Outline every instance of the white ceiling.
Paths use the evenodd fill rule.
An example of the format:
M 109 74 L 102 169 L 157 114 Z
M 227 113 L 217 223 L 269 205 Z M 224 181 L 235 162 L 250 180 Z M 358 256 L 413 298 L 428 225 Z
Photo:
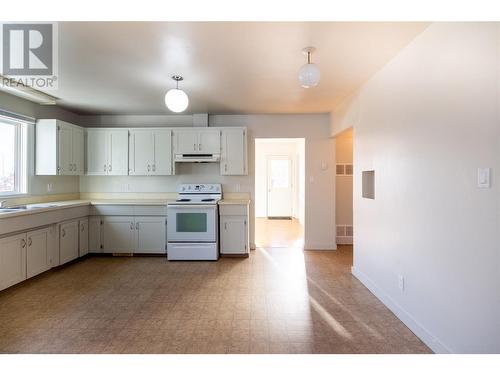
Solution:
M 180 73 L 185 78 L 180 87 L 189 94 L 190 104 L 186 113 L 310 113 L 329 112 L 385 64 L 427 26 L 427 23 L 370 23 L 306 22 L 302 23 L 266 22 L 243 23 L 233 22 L 60 22 L 59 27 L 59 90 L 52 93 L 61 99 L 59 105 L 81 113 L 112 114 L 170 114 L 164 103 L 164 95 L 174 84 L 169 76 Z M 312 60 L 321 68 L 321 82 L 315 89 L 301 89 L 297 79 L 297 71 L 306 61 L 300 50 L 310 44 L 317 48 Z

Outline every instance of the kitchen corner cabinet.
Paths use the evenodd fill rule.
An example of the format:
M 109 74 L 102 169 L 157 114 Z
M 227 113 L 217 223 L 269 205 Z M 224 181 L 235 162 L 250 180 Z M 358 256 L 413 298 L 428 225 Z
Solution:
M 37 175 L 82 175 L 84 171 L 84 129 L 78 126 L 62 121 L 54 119 L 43 119 L 37 121 L 36 125 L 35 152 L 35 169 Z
M 221 175 L 248 175 L 247 160 L 247 133 L 246 128 L 228 128 L 221 130 L 221 154 L 220 171 Z
M 88 249 L 90 253 L 102 253 L 102 247 L 101 230 L 103 223 L 101 217 L 97 216 L 90 216 L 88 223 Z
M 181 128 L 177 129 L 174 129 L 173 134 L 174 154 L 219 154 L 220 152 L 221 141 L 220 136 L 220 130 L 208 128 L 198 128 L 186 129 Z
M 87 129 L 87 175 L 128 175 L 128 148 L 129 144 L 128 137 L 128 129 Z
M 144 176 L 151 175 L 172 175 L 172 131 L 169 129 L 135 129 L 130 131 L 129 142 L 129 175 L 140 175 Z
M 219 206 L 220 218 L 220 251 L 221 255 L 243 256 L 248 256 L 249 252 L 249 228 L 248 224 L 249 220 L 249 208 L 248 204 L 232 204 L 228 205 L 224 204 Z

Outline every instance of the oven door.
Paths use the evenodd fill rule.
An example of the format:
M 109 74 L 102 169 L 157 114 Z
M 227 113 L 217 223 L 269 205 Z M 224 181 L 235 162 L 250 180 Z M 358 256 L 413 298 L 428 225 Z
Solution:
M 167 224 L 168 242 L 216 242 L 217 228 L 217 205 L 180 205 L 172 204 L 167 206 L 167 211 L 168 219 Z

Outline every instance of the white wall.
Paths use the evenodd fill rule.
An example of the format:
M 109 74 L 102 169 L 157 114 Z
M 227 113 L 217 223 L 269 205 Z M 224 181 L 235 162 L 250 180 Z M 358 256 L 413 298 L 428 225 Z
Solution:
M 267 169 L 267 164 L 269 156 L 285 156 L 292 161 L 292 202 L 292 216 L 298 219 L 302 224 L 304 221 L 303 212 L 304 208 L 299 206 L 304 203 L 304 189 L 302 185 L 304 184 L 303 167 L 304 160 L 300 159 L 304 152 L 304 139 L 283 139 L 256 139 L 255 150 L 255 217 L 267 217 L 267 186 L 268 182 Z
M 353 111 L 358 115 L 344 111 L 344 117 L 354 119 L 354 156 L 355 172 L 354 207 L 355 247 L 353 273 L 393 310 L 415 332 L 436 352 L 477 353 L 500 352 L 500 272 L 499 209 L 500 185 L 497 178 L 500 165 L 499 149 L 498 95 L 499 91 L 498 26 L 494 23 L 438 23 L 430 26 L 359 90 Z M 375 200 L 361 198 L 361 170 L 375 169 Z M 490 189 L 477 189 L 477 167 L 492 167 L 494 183 Z M 405 280 L 404 293 L 398 289 L 398 275 L 403 275 Z
M 185 182 L 207 182 L 222 183 L 224 192 L 248 192 L 252 198 L 250 238 L 253 243 L 254 231 L 253 221 L 255 209 L 254 204 L 255 199 L 254 184 L 255 138 L 305 138 L 305 213 L 305 244 L 307 249 L 335 249 L 335 222 L 334 157 L 335 153 L 334 140 L 329 138 L 329 117 L 326 113 L 316 115 L 210 115 L 210 126 L 248 126 L 248 158 L 249 176 L 220 176 L 218 164 L 185 164 L 176 176 L 152 177 L 138 177 L 86 176 L 80 178 L 80 192 L 174 192 L 178 183 Z M 168 120 L 168 116 L 133 116 L 129 118 L 123 115 L 116 119 L 112 116 L 82 116 L 81 123 L 87 126 L 118 126 L 121 121 L 127 126 L 176 126 L 177 122 L 180 126 L 189 126 L 191 115 L 174 122 Z M 329 167 L 325 170 L 321 170 L 322 161 Z

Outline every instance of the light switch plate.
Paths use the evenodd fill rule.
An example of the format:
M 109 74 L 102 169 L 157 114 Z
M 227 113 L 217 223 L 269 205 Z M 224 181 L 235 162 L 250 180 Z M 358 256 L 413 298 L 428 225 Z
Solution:
M 490 180 L 490 168 L 478 168 L 478 179 L 477 183 L 479 188 L 490 188 L 491 185 Z

